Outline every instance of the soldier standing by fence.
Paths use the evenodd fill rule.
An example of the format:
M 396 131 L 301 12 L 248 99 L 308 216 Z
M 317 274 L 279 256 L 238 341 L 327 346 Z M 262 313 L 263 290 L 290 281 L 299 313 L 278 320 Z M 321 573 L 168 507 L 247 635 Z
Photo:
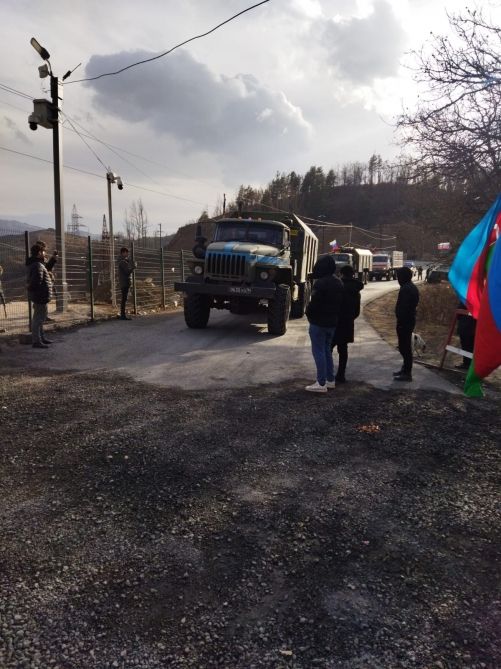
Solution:
M 131 277 L 137 266 L 137 263 L 133 262 L 129 257 L 129 252 L 127 247 L 122 247 L 120 251 L 120 258 L 118 263 L 119 277 L 119 283 L 121 290 L 121 310 L 119 318 L 122 320 L 132 320 L 126 314 L 126 306 L 128 294 L 131 284 Z

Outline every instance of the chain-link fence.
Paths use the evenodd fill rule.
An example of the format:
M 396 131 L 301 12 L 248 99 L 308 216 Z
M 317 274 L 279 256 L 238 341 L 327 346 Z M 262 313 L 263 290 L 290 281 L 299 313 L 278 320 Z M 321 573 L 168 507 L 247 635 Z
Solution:
M 49 320 L 54 323 L 68 325 L 98 319 L 115 317 L 119 309 L 121 292 L 118 283 L 117 258 L 111 259 L 109 241 L 97 241 L 87 237 L 65 234 L 65 259 L 60 254 L 52 271 L 55 295 L 49 305 Z M 31 305 L 28 300 L 26 285 L 26 259 L 33 244 L 40 239 L 46 243 L 49 255 L 54 247 L 54 231 L 24 232 L 0 228 L 0 336 L 29 333 Z M 180 251 L 168 252 L 160 248 L 145 248 L 133 243 L 127 244 L 131 256 L 138 266 L 134 273 L 127 306 L 129 311 L 136 314 L 143 314 L 177 306 L 181 302 L 179 294 L 174 293 L 174 282 L 183 279 L 187 271 L 187 261 L 191 256 L 191 252 Z M 66 281 L 63 282 L 63 260 L 65 264 Z M 115 251 L 119 250 L 121 243 L 115 242 Z

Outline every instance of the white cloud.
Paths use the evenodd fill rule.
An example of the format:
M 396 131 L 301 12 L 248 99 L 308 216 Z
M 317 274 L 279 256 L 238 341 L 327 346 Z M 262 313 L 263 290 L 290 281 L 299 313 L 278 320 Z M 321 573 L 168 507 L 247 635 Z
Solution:
M 304 118 L 301 109 L 290 101 L 282 91 L 269 89 L 251 74 L 240 74 L 231 77 L 215 74 L 204 64 L 199 62 L 186 50 L 180 50 L 163 59 L 134 68 L 116 76 L 103 78 L 87 83 L 94 94 L 94 104 L 108 114 L 136 124 L 144 123 L 160 136 L 172 136 L 186 152 L 209 151 L 224 158 L 242 151 L 250 159 L 254 159 L 260 154 L 262 145 L 272 144 L 276 150 L 290 153 L 290 141 L 294 142 L 295 150 L 306 145 L 312 129 Z M 90 77 L 106 72 L 115 71 L 126 65 L 153 56 L 146 52 L 122 53 L 104 56 L 93 56 L 86 69 L 86 75 Z M 287 144 L 280 139 L 287 134 Z
M 378 78 L 383 78 L 397 75 L 400 59 L 403 53 L 405 44 L 405 34 L 389 3 L 384 0 L 377 0 L 370 14 L 361 18 L 355 17 L 327 21 L 323 27 L 322 43 L 327 51 L 329 64 L 334 72 L 356 84 L 368 84 Z

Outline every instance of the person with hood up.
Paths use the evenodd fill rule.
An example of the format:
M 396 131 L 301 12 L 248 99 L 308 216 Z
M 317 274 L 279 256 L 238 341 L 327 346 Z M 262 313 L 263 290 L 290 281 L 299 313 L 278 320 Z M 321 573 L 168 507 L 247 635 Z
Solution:
M 416 321 L 416 311 L 419 300 L 419 291 L 412 281 L 412 272 L 410 268 L 406 267 L 400 267 L 396 272 L 398 281 L 401 287 L 398 296 L 395 308 L 396 320 L 396 328 L 398 340 L 398 349 L 403 359 L 402 368 L 393 374 L 395 381 L 412 381 L 412 367 L 413 363 L 412 346 L 412 335 Z
M 43 330 L 43 326 L 48 314 L 48 304 L 52 297 L 52 281 L 48 270 L 45 263 L 46 257 L 45 251 L 43 246 L 37 243 L 31 249 L 31 255 L 26 262 L 27 268 L 27 282 L 28 296 L 33 305 L 32 328 L 32 347 L 46 349 L 51 342 L 46 338 Z
M 308 385 L 305 389 L 310 392 L 327 392 L 327 388 L 335 388 L 334 367 L 332 349 L 332 343 L 338 321 L 343 295 L 343 285 L 339 278 L 335 276 L 336 264 L 333 256 L 327 255 L 317 260 L 313 269 L 313 275 L 314 282 L 311 299 L 306 310 L 306 315 L 309 322 L 309 333 L 312 349 L 312 354 L 315 362 L 317 373 L 317 379 L 315 383 Z
M 336 328 L 332 345 L 333 347 L 337 346 L 339 360 L 338 369 L 335 378 L 335 383 L 343 383 L 346 381 L 345 374 L 348 358 L 348 344 L 354 342 L 354 321 L 360 314 L 360 308 L 361 298 L 360 293 L 364 286 L 363 282 L 354 277 L 354 270 L 349 264 L 341 268 L 340 272 L 344 289 L 343 298 L 340 311 L 338 323 Z

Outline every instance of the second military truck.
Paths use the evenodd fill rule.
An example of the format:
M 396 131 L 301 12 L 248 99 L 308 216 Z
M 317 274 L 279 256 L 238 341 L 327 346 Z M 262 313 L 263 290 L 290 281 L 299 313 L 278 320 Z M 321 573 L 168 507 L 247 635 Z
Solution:
M 207 246 L 199 231 L 193 252 L 194 258 L 188 262 L 192 273 L 182 282 L 175 282 L 174 289 L 184 293 L 184 313 L 186 324 L 191 328 L 205 328 L 208 323 L 211 309 L 226 309 L 235 314 L 250 313 L 265 305 L 267 309 L 267 325 L 269 334 L 282 335 L 286 332 L 289 317 L 296 318 L 302 317 L 309 302 L 311 294 L 311 275 L 318 253 L 318 239 L 306 224 L 294 214 L 280 213 L 245 212 L 240 211 L 227 218 L 217 221 L 213 239 Z
M 336 250 L 332 255 L 336 263 L 336 269 L 338 273 L 343 267 L 348 265 L 353 268 L 355 276 L 367 284 L 367 277 L 372 269 L 373 255 L 369 249 L 364 249 L 347 246 Z
M 372 269 L 369 273 L 369 280 L 381 280 L 384 278 L 387 280 L 391 280 L 396 279 L 396 270 L 403 266 L 403 251 L 395 251 L 390 252 L 380 251 L 375 251 L 372 260 Z

